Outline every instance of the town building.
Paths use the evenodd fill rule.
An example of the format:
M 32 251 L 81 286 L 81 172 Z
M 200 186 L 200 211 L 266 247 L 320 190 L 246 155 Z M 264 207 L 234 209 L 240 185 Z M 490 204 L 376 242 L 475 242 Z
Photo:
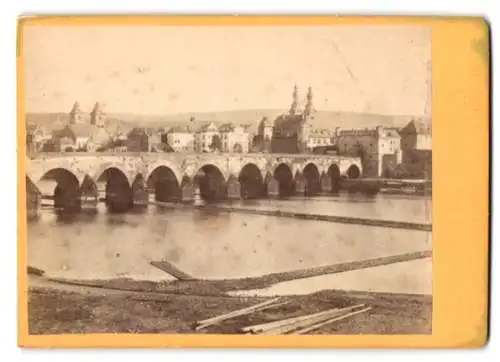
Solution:
M 195 152 L 212 152 L 217 151 L 222 152 L 222 142 L 220 136 L 218 127 L 213 122 L 209 122 L 204 124 L 195 132 L 194 137 L 194 146 Z
M 251 138 L 251 143 L 250 152 L 259 152 L 268 153 L 272 152 L 271 145 L 272 147 L 273 129 L 273 124 L 267 117 L 263 117 L 258 123 L 255 131 L 252 131 Z
M 188 126 L 175 126 L 170 129 L 166 131 L 166 137 L 164 137 L 164 142 L 168 144 L 172 148 L 174 152 L 193 152 L 195 147 L 195 136 L 190 127 Z
M 271 149 L 273 153 L 306 153 L 308 148 L 307 144 L 311 127 L 311 122 L 314 118 L 316 111 L 313 105 L 313 94 L 310 86 L 306 98 L 306 104 L 302 109 L 298 89 L 295 85 L 292 95 L 292 103 L 288 113 L 280 116 L 274 121 L 273 129 L 273 133 L 271 141 Z
M 432 138 L 431 125 L 430 121 L 426 121 L 419 119 L 413 119 L 405 127 L 400 130 L 401 141 L 400 145 L 402 152 L 402 162 L 401 169 L 403 174 L 402 176 L 413 178 L 432 179 Z
M 249 134 L 243 126 L 238 125 L 234 125 L 230 123 L 225 123 L 218 128 L 219 132 L 222 143 L 222 152 L 247 153 L 249 152 Z
M 364 175 L 370 177 L 377 177 L 388 176 L 402 161 L 402 157 L 400 145 L 400 137 L 396 128 L 390 127 L 377 126 L 376 128 L 352 129 L 345 130 L 337 128 L 335 132 L 335 138 L 338 154 L 343 155 L 361 157 Z
M 34 154 L 43 150 L 44 144 L 51 141 L 52 137 L 51 133 L 46 131 L 45 127 L 34 124 L 28 124 L 26 129 L 27 143 L 27 148 L 30 154 Z
M 307 142 L 307 146 L 308 152 L 313 152 L 317 148 L 324 148 L 328 146 L 332 146 L 334 143 L 334 131 L 326 129 L 311 129 L 309 135 Z

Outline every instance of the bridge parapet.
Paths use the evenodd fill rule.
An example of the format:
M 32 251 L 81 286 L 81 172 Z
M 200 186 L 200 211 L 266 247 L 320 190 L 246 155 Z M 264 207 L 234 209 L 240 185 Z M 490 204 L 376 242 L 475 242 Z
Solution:
M 82 152 L 80 153 L 76 152 L 72 153 L 64 152 L 40 152 L 30 158 L 31 160 L 53 158 L 66 158 L 70 157 L 87 158 L 96 158 L 109 156 L 118 157 L 137 157 L 151 159 L 163 159 L 167 158 L 182 159 L 187 157 L 191 157 L 196 159 L 205 160 L 213 159 L 215 157 L 229 157 L 244 158 L 249 157 L 254 158 L 258 157 L 269 158 L 269 157 L 287 159 L 330 159 L 334 158 L 340 160 L 349 160 L 358 159 L 358 157 L 339 155 L 317 154 L 304 154 L 258 153 L 220 153 L 174 152 L 167 153 L 155 152 Z

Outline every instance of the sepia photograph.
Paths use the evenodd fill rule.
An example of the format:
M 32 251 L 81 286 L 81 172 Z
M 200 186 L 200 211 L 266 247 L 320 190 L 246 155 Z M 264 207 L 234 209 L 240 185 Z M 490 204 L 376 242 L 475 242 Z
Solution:
M 22 29 L 21 93 L 26 141 L 26 186 L 28 329 L 30 335 L 117 333 L 279 335 L 430 335 L 432 331 L 432 84 L 431 27 L 413 25 L 171 25 L 27 24 Z

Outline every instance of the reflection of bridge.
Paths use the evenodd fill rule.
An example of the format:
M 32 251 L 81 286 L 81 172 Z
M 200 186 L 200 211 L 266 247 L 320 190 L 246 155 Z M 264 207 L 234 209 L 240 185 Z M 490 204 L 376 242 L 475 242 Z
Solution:
M 68 209 L 96 208 L 98 200 L 98 189 L 101 184 L 105 188 L 107 207 L 126 210 L 134 205 L 147 204 L 149 191 L 154 192 L 156 200 L 191 202 L 198 193 L 206 200 L 216 200 L 263 197 L 268 196 L 313 195 L 323 192 L 335 192 L 339 187 L 341 178 L 357 178 L 362 174 L 361 162 L 359 158 L 330 155 L 270 154 L 216 154 L 140 153 L 57 154 L 41 154 L 27 162 L 28 210 L 36 211 L 40 203 L 40 187 L 47 182 L 52 183 L 55 206 Z

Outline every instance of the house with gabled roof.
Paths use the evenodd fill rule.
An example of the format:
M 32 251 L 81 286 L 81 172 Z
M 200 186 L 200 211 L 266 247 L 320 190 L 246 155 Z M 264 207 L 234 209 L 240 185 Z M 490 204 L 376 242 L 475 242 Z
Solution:
M 195 135 L 190 126 L 188 125 L 176 125 L 167 130 L 165 138 L 167 144 L 171 147 L 174 152 L 193 152 L 195 147 Z
M 195 132 L 194 137 L 194 146 L 195 152 L 205 152 L 222 151 L 219 129 L 214 122 L 206 122 L 201 125 Z
M 248 153 L 249 149 L 250 142 L 250 138 L 246 128 L 240 125 L 235 125 L 231 123 L 224 123 L 219 128 L 219 133 L 221 138 L 222 148 L 222 152 Z

